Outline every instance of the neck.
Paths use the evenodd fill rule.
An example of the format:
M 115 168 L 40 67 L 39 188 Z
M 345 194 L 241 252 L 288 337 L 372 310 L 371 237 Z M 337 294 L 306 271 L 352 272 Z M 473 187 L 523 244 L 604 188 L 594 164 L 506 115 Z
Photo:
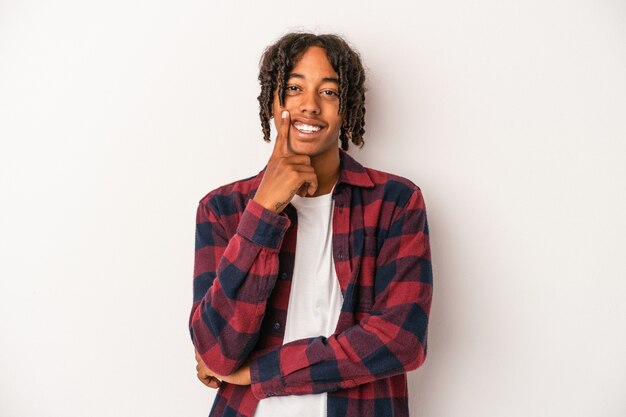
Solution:
M 318 188 L 313 196 L 329 194 L 339 177 L 340 165 L 339 149 L 337 148 L 336 152 L 329 153 L 329 154 L 311 158 L 311 164 L 314 169 L 318 179 Z

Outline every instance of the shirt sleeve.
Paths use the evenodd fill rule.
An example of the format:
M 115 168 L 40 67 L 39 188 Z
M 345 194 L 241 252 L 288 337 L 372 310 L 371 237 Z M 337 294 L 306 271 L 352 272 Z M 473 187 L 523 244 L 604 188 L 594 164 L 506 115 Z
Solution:
M 275 284 L 279 268 L 278 252 L 290 223 L 286 215 L 273 213 L 253 200 L 249 200 L 241 216 L 235 233 L 230 238 L 222 225 L 221 218 L 234 215 L 211 205 L 211 199 L 200 202 L 197 212 L 193 294 L 194 299 L 189 321 L 191 337 L 196 349 L 206 364 L 218 374 L 229 375 L 239 368 L 247 358 L 257 341 L 267 302 Z
M 418 367 L 425 361 L 427 346 L 427 329 L 432 293 L 432 274 L 428 227 L 424 203 L 421 192 L 418 188 L 412 194 L 407 204 L 394 215 L 388 234 L 376 257 L 374 303 L 371 310 L 357 323 L 341 332 L 328 337 L 317 337 L 293 341 L 266 352 L 251 361 L 252 392 L 259 399 L 274 396 L 307 394 L 333 391 L 352 387 L 409 371 Z

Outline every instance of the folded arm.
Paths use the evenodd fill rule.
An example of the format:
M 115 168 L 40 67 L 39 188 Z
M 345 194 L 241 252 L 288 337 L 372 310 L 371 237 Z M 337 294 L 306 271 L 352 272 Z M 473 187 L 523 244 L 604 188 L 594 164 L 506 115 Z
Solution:
M 228 236 L 220 221 L 220 209 L 211 205 L 211 199 L 198 206 L 196 226 L 196 244 L 194 270 L 194 299 L 189 322 L 191 337 L 197 352 L 210 369 L 220 375 L 230 375 L 242 366 L 257 342 L 268 299 L 276 282 L 279 266 L 278 252 L 285 232 L 291 223 L 286 216 L 272 213 L 251 199 L 242 214 L 235 235 Z M 222 215 L 235 215 L 230 212 Z
M 376 257 L 374 299 L 373 307 L 359 322 L 339 333 L 328 337 L 319 337 L 297 340 L 275 348 L 250 361 L 252 389 L 255 396 L 260 399 L 270 396 L 304 394 L 333 391 L 351 387 L 409 371 L 418 367 L 424 362 L 426 355 L 427 326 L 432 294 L 432 275 L 428 231 L 424 202 L 420 191 L 416 189 L 405 207 L 394 216 L 389 232 Z

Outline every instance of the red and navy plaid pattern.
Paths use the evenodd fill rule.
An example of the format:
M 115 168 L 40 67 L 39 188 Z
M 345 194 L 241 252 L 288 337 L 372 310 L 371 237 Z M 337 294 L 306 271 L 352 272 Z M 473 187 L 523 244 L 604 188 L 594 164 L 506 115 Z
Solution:
M 251 367 L 252 385 L 239 386 L 223 383 L 219 389 L 210 416 L 253 416 L 259 400 L 274 395 L 293 395 L 328 392 L 328 416 L 408 416 L 407 372 L 420 366 L 425 360 L 427 344 L 427 327 L 432 294 L 432 274 L 428 227 L 424 202 L 419 187 L 402 177 L 364 167 L 339 148 L 340 155 L 340 176 L 333 192 L 333 257 L 344 300 L 337 328 L 332 336 L 303 339 L 282 345 L 294 262 L 297 231 L 297 212 L 291 204 L 280 214 L 273 213 L 252 200 L 263 174 L 226 185 L 211 192 L 200 201 L 197 216 L 194 280 L 194 299 L 190 319 L 190 330 L 193 343 L 206 364 L 218 374 L 229 375 L 248 360 Z

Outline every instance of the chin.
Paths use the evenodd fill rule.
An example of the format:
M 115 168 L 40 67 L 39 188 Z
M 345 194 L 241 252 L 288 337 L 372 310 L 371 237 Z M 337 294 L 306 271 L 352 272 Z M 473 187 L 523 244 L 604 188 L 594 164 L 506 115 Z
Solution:
M 301 154 L 311 156 L 315 156 L 318 152 L 319 154 L 319 150 L 315 145 L 304 143 L 296 143 L 291 146 L 293 152 L 297 154 Z
M 310 142 L 306 141 L 300 141 L 296 140 L 292 140 L 291 148 L 294 153 L 305 155 L 312 157 L 330 153 L 331 152 L 338 149 L 339 143 L 333 143 L 333 145 L 323 144 L 313 141 Z

